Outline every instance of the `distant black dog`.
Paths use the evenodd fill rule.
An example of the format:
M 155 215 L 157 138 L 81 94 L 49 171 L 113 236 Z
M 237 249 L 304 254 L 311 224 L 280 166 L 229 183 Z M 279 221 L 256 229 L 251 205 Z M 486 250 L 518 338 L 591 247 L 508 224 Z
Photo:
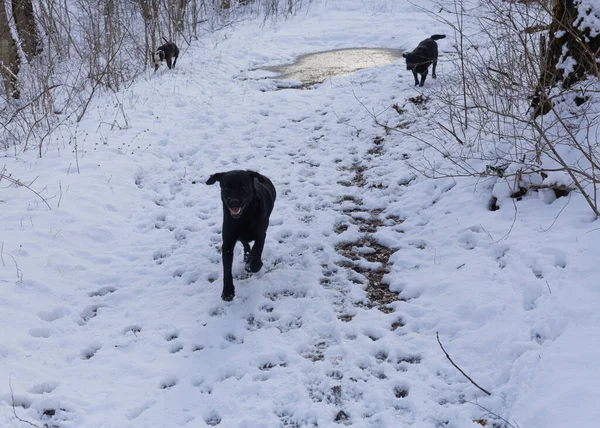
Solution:
M 166 43 L 161 46 L 153 53 L 152 58 L 153 63 L 155 68 L 155 72 L 157 71 L 162 62 L 166 60 L 167 65 L 169 69 L 175 66 L 179 53 L 179 49 L 174 43 L 170 42 L 165 38 L 163 37 Z
M 411 53 L 403 53 L 403 57 L 406 59 L 407 69 L 413 72 L 415 81 L 415 85 L 423 86 L 428 72 L 429 65 L 433 63 L 432 77 L 436 79 L 436 70 L 438 55 L 438 47 L 435 41 L 447 37 L 444 35 L 432 35 L 431 37 L 420 42 L 418 46 Z M 419 85 L 418 74 L 421 74 L 421 80 Z
M 233 251 L 237 241 L 241 241 L 244 248 L 244 260 L 247 271 L 258 272 L 263 265 L 261 259 L 270 217 L 276 197 L 276 191 L 274 186 L 268 178 L 254 171 L 246 170 L 235 170 L 211 175 L 205 184 L 211 185 L 219 180 L 221 189 L 221 197 L 223 204 L 222 256 L 224 277 L 223 283 L 222 300 L 231 301 L 235 295 L 232 274 Z M 254 241 L 254 245 L 250 248 L 249 241 Z

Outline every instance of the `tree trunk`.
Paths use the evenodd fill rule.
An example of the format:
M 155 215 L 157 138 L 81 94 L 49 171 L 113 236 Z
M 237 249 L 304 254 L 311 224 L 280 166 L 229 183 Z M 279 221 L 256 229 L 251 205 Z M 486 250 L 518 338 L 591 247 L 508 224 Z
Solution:
M 20 93 L 17 86 L 17 77 L 19 70 L 19 61 L 17 45 L 11 34 L 9 23 L 4 1 L 0 1 L 0 73 L 2 77 L 7 98 L 11 97 L 16 99 L 20 98 Z
M 600 49 L 600 33 L 591 37 L 591 29 L 582 25 L 591 14 L 597 22 L 599 18 L 600 8 L 595 7 L 585 11 L 579 10 L 574 0 L 554 0 L 551 12 L 552 16 L 547 47 L 543 50 L 545 54 L 541 59 L 543 62 L 537 89 L 531 104 L 534 109 L 534 117 L 545 114 L 551 110 L 552 106 L 547 94 L 548 88 L 560 85 L 563 89 L 567 89 L 577 82 L 583 80 L 588 75 L 594 75 L 600 78 L 599 66 L 597 60 Z
M 31 0 L 12 0 L 12 14 L 23 51 L 28 60 L 29 60 L 41 52 L 42 47 L 37 29 L 36 24 L 33 6 Z

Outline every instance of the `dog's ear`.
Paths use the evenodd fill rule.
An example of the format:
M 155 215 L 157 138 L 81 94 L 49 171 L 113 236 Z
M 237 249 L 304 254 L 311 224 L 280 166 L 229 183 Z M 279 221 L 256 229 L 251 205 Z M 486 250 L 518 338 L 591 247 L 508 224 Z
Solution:
M 260 182 L 264 182 L 264 176 L 261 174 L 255 171 L 251 170 L 246 170 L 246 172 L 250 174 L 251 177 L 256 179 Z
M 216 173 L 212 175 L 211 175 L 207 181 L 206 182 L 207 185 L 211 185 L 218 181 L 220 182 L 220 181 L 222 177 L 223 173 Z
M 407 56 L 407 53 L 403 53 L 402 56 L 404 58 L 408 57 Z

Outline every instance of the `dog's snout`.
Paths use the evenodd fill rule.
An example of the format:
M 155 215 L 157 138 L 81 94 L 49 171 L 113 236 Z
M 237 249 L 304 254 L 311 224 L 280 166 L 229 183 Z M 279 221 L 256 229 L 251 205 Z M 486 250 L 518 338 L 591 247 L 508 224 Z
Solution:
M 239 207 L 240 205 L 240 200 L 236 198 L 232 198 L 228 201 L 230 206 L 235 207 Z

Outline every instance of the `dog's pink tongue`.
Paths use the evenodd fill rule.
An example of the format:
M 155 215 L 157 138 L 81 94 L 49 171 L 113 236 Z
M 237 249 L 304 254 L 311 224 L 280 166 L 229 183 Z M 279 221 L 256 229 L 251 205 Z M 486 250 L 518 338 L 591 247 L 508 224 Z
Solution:
M 240 214 L 241 208 L 229 208 L 231 213 L 231 214 L 236 215 Z

